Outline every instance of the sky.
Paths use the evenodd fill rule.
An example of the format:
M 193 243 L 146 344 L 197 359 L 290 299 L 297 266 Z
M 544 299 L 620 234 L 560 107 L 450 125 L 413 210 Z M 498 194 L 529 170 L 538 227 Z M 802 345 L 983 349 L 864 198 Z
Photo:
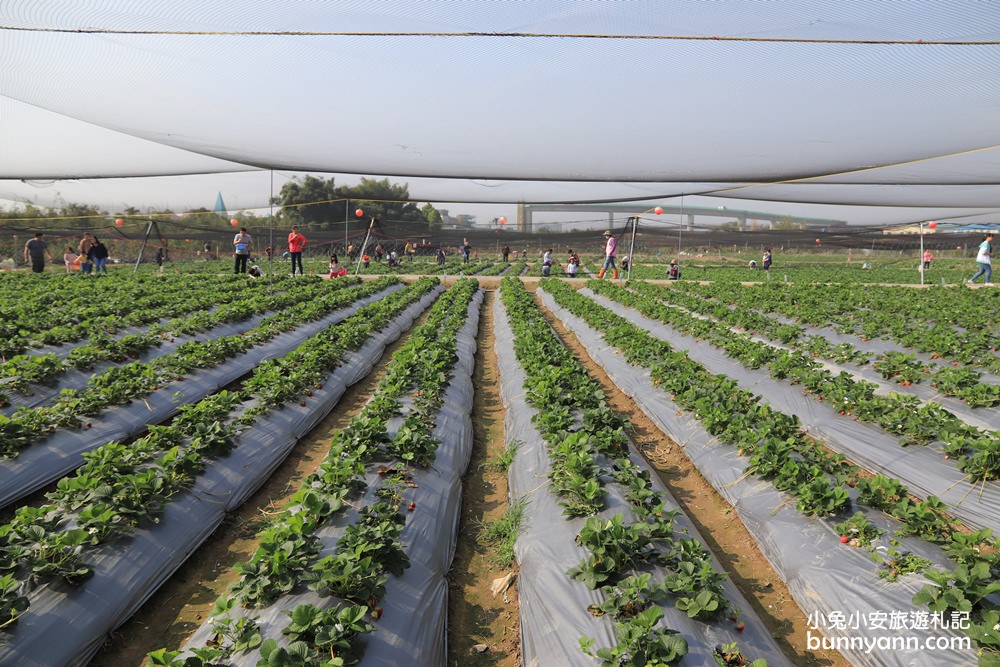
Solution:
M 0 201 L 80 202 L 107 208 L 212 208 L 218 191 L 232 210 L 263 208 L 287 177 L 307 172 L 334 174 L 338 185 L 349 185 L 363 175 L 408 184 L 413 199 L 484 220 L 515 215 L 517 201 L 599 201 L 648 197 L 648 202 L 714 206 L 849 220 L 853 224 L 889 224 L 974 215 L 997 216 L 1000 204 L 1000 3 L 948 0 L 749 3 L 732 0 L 639 0 L 613 3 L 582 0 L 537 0 L 521 3 L 462 0 L 316 3 L 306 0 L 218 0 L 210 4 L 194 0 L 5 0 L 0 12 Z

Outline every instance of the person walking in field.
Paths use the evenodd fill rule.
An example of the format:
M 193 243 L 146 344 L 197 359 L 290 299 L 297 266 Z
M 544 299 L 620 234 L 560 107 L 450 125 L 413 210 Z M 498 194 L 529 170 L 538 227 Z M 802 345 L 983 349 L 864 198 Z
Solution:
M 251 253 L 252 245 L 252 238 L 247 231 L 245 227 L 241 227 L 240 232 L 236 234 L 233 241 L 234 251 L 234 274 L 247 273 L 247 264 Z
M 929 249 L 924 251 L 923 256 L 923 269 L 925 270 L 929 269 L 932 261 L 933 261 L 934 257 Z
M 502 249 L 502 261 L 508 262 L 511 250 L 508 244 L 505 243 Z
M 43 232 L 36 232 L 34 237 L 26 242 L 24 249 L 24 260 L 26 264 L 30 261 L 32 273 L 43 273 L 46 259 L 51 262 L 53 257 L 48 249 L 47 243 L 43 239 Z
M 615 261 L 617 254 L 617 241 L 610 230 L 606 230 L 603 235 L 606 239 L 605 253 L 606 257 L 602 268 L 597 275 L 597 279 L 602 279 L 609 268 L 611 270 L 613 279 L 618 279 L 618 270 Z
M 772 262 L 772 256 L 771 249 L 769 248 L 764 251 L 762 258 L 762 266 L 763 270 L 768 271 L 771 266 Z
M 991 285 L 991 259 L 993 234 L 989 233 L 984 236 L 977 253 L 976 261 L 978 265 L 978 270 L 968 281 L 971 285 L 981 275 L 985 276 L 985 285 Z
M 88 258 L 93 263 L 95 275 L 108 275 L 107 264 L 109 253 L 107 248 L 97 237 L 93 237 L 93 243 L 90 248 Z
M 292 264 L 292 276 L 295 276 L 296 265 L 299 270 L 299 275 L 304 275 L 302 260 L 302 255 L 303 249 L 307 243 L 306 237 L 300 233 L 297 226 L 292 226 L 291 231 L 288 236 L 288 244 L 289 252 Z

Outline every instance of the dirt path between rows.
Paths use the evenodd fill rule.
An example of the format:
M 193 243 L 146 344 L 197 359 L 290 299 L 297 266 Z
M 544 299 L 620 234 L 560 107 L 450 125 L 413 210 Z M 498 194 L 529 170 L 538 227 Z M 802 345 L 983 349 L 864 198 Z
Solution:
M 496 460 L 504 449 L 504 411 L 499 394 L 498 365 L 494 349 L 493 302 L 497 295 L 489 290 L 483 303 L 477 342 L 476 365 L 473 378 L 475 392 L 473 413 L 474 447 L 468 471 L 463 480 L 462 514 L 458 531 L 459 538 L 449 580 L 449 640 L 448 663 L 449 667 L 515 667 L 520 664 L 520 634 L 516 583 L 504 592 L 493 596 L 490 584 L 507 573 L 491 562 L 491 551 L 476 540 L 482 523 L 498 518 L 507 508 L 507 477 L 488 464 Z
M 564 343 L 602 385 L 613 409 L 629 416 L 632 422 L 634 440 L 648 460 L 655 468 L 674 498 L 693 523 L 724 568 L 790 660 L 799 667 L 851 667 L 840 653 L 825 651 L 810 651 L 806 645 L 807 619 L 792 598 L 787 588 L 756 546 L 751 536 L 733 509 L 700 474 L 682 449 L 656 426 L 591 358 L 582 344 L 538 299 L 539 307 Z

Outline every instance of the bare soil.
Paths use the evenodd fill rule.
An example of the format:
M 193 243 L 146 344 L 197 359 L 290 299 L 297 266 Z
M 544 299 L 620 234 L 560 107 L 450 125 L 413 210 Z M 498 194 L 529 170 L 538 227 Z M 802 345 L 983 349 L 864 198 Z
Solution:
M 494 345 L 492 303 L 497 294 L 488 291 L 484 300 L 477 343 L 476 366 L 473 379 L 476 388 L 473 411 L 474 447 L 469 469 L 463 480 L 463 508 L 458 532 L 459 538 L 449 580 L 449 649 L 448 666 L 453 667 L 513 667 L 520 665 L 520 636 L 516 577 L 511 587 L 495 596 L 491 593 L 491 583 L 509 573 L 493 564 L 491 549 L 480 544 L 477 538 L 482 524 L 499 517 L 506 510 L 508 494 L 506 476 L 488 464 L 495 461 L 504 450 L 504 411 L 499 394 L 499 377 Z

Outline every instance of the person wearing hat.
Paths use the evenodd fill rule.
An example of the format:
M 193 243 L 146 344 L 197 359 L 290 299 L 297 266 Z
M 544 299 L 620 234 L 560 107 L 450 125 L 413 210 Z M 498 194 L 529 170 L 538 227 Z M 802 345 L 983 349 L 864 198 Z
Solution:
M 618 271 L 615 262 L 615 258 L 617 254 L 617 241 L 609 229 L 602 234 L 606 239 L 606 258 L 602 268 L 597 275 L 597 279 L 602 279 L 609 268 L 612 270 L 612 279 L 618 279 Z
M 680 280 L 680 270 L 676 259 L 671 261 L 668 270 L 668 280 Z

